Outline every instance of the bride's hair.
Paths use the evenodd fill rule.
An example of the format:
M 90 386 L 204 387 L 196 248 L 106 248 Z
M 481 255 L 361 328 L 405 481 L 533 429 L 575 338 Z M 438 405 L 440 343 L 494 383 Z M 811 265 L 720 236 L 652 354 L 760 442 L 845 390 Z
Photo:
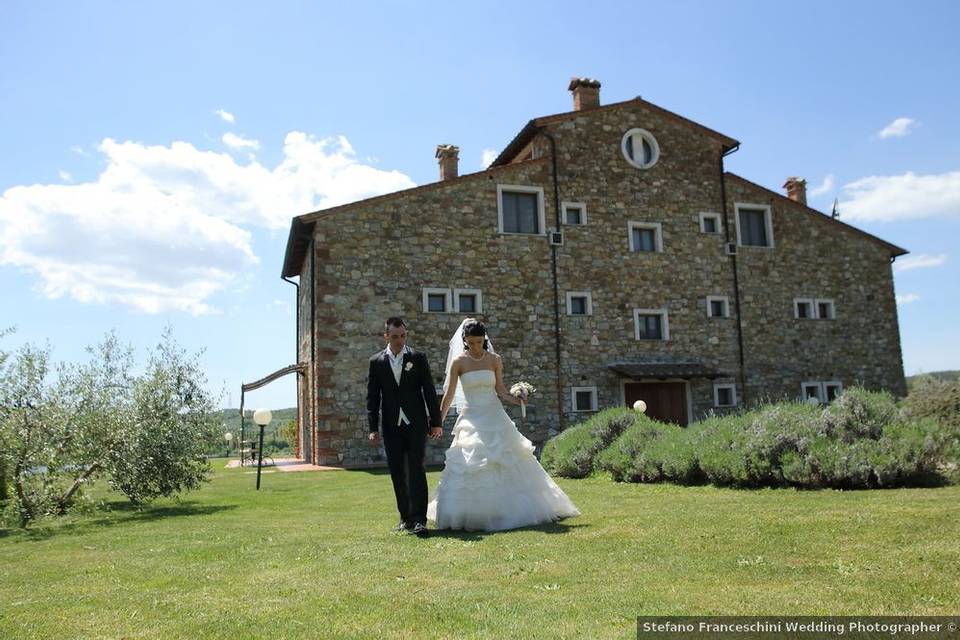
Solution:
M 484 337 L 483 350 L 489 350 L 489 340 L 486 338 L 487 334 L 484 324 L 480 321 L 475 319 L 471 319 L 466 322 L 463 327 L 462 334 L 464 350 L 467 350 L 466 338 L 469 336 L 480 336 Z

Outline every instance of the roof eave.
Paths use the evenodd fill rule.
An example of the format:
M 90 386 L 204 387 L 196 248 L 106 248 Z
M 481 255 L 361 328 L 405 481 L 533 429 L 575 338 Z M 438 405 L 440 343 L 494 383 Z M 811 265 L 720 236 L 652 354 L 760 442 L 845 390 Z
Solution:
M 291 222 L 285 253 L 281 277 L 287 278 L 301 275 L 303 261 L 312 233 L 313 223 L 305 223 L 298 217 L 294 217 Z
M 868 239 L 882 245 L 891 252 L 891 257 L 895 258 L 909 253 L 909 251 L 901 247 L 897 246 L 854 226 L 829 216 L 822 212 L 807 205 L 802 204 L 791 199 L 782 194 L 751 181 L 737 174 L 727 171 L 725 175 L 755 187 L 791 204 L 802 207 L 806 212 L 816 215 L 833 223 L 839 224 L 846 228 L 864 236 Z
M 510 163 L 535 135 L 540 130 L 546 126 L 556 123 L 602 111 L 610 110 L 622 107 L 629 104 L 638 104 L 655 111 L 665 116 L 682 122 L 717 140 L 721 145 L 724 153 L 739 146 L 740 142 L 723 134 L 641 98 L 637 97 L 629 100 L 608 104 L 588 110 L 572 111 L 539 117 L 529 121 L 498 156 L 490 166 L 500 166 Z

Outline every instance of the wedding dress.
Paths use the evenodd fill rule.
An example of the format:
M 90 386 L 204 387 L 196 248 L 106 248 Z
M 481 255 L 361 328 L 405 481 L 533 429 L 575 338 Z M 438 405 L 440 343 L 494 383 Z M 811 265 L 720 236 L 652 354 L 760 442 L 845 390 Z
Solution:
M 505 411 L 495 390 L 495 371 L 482 369 L 465 372 L 458 378 L 466 400 L 452 432 L 454 440 L 446 453 L 445 464 L 434 498 L 428 505 L 428 519 L 433 521 L 438 529 L 458 529 L 496 531 L 546 523 L 580 514 L 579 510 L 549 476 L 533 454 L 534 445 L 520 433 Z

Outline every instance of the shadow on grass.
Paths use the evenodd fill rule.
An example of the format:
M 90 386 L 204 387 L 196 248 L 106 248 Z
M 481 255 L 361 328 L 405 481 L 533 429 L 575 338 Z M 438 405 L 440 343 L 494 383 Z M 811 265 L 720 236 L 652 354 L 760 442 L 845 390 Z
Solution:
M 473 541 L 479 541 L 485 538 L 514 532 L 533 531 L 551 534 L 565 534 L 575 529 L 588 526 L 584 524 L 571 524 L 561 521 L 557 522 L 498 531 L 471 531 L 447 529 L 430 529 L 428 539 L 449 539 L 468 542 Z
M 96 529 L 128 524 L 153 522 L 173 517 L 210 515 L 237 508 L 241 505 L 230 504 L 224 505 L 203 505 L 193 502 L 179 502 L 175 504 L 158 506 L 152 505 L 137 506 L 129 502 L 113 501 L 104 504 L 102 508 L 95 511 L 74 516 L 81 519 L 65 521 L 49 520 L 39 522 L 26 529 L 0 529 L 0 538 L 18 536 L 23 541 L 41 541 L 59 536 L 84 534 Z

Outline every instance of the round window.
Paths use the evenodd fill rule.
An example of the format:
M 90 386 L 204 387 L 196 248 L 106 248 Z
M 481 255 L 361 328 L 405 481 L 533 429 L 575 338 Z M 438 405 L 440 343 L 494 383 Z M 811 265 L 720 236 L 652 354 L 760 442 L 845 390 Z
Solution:
M 622 153 L 629 163 L 638 168 L 647 169 L 655 165 L 658 160 L 660 151 L 657 141 L 648 131 L 638 128 L 627 131 L 622 140 Z

